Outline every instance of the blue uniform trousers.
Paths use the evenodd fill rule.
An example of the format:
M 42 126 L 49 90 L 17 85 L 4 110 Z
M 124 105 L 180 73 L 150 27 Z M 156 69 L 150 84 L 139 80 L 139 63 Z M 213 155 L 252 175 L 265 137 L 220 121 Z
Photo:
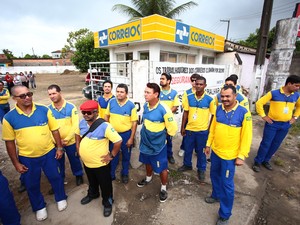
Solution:
M 172 145 L 173 147 L 172 142 L 172 136 L 169 135 L 168 134 L 166 139 L 167 141 L 167 157 L 169 158 L 173 156 Z
M 118 153 L 111 162 L 111 175 L 112 179 L 115 179 L 115 172 L 119 162 L 120 152 L 122 153 L 122 166 L 121 175 L 128 175 L 129 173 L 129 169 L 131 154 L 132 147 L 128 148 L 126 145 L 127 142 L 131 135 L 131 130 L 118 134 L 122 137 L 122 143 L 120 151 Z M 111 151 L 113 147 L 113 143 L 110 142 L 110 151 Z
M 74 142 L 74 144 L 67 146 L 64 147 L 65 150 L 69 160 L 72 172 L 74 176 L 82 176 L 83 174 L 83 170 L 81 162 L 76 150 L 76 145 Z M 65 154 L 63 154 L 62 158 L 58 160 L 60 165 L 60 172 L 64 180 L 65 176 Z
M 260 164 L 264 162 L 269 162 L 271 158 L 275 153 L 278 149 L 282 142 L 286 136 L 291 125 L 289 122 L 279 122 L 273 121 L 273 125 L 266 122 L 265 125 L 262 140 L 259 147 L 257 155 L 254 160 L 256 162 Z
M 192 159 L 193 149 L 195 149 L 197 154 L 197 169 L 200 171 L 206 171 L 206 166 L 207 162 L 206 160 L 206 156 L 203 150 L 205 148 L 207 139 L 208 137 L 208 130 L 202 131 L 198 131 L 198 132 L 186 130 L 185 151 L 184 157 L 183 164 L 190 167 L 192 166 Z
M 1 124 L 3 119 L 3 118 L 6 113 L 10 111 L 10 106 L 7 102 L 6 104 L 0 104 L 0 118 Z
M 10 191 L 8 181 L 2 174 L 0 170 L 0 218 L 3 224 L 4 225 L 20 225 L 20 215 L 17 209 L 13 196 L 12 192 Z
M 31 158 L 22 156 L 19 156 L 19 161 L 28 168 L 28 171 L 22 175 L 22 179 L 26 188 L 32 208 L 34 212 L 41 209 L 45 207 L 46 205 L 44 198 L 40 190 L 41 170 L 42 170 L 48 179 L 51 185 L 54 192 L 56 202 L 67 199 L 64 188 L 64 182 L 62 177 L 59 171 L 59 165 L 58 160 L 55 159 L 56 150 L 52 149 L 51 151 L 44 155 L 40 157 L 35 158 Z
M 230 218 L 234 200 L 234 185 L 235 163 L 235 159 L 231 160 L 225 160 L 218 157 L 212 150 L 211 157 L 211 167 L 210 174 L 212 185 L 212 197 L 220 200 L 219 216 L 225 219 L 229 219 Z

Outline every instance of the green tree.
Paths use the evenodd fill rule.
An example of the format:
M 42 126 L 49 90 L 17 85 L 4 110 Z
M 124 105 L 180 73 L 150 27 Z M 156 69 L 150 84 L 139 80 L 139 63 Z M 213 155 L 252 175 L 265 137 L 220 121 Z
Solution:
M 175 17 L 180 15 L 183 12 L 193 7 L 198 5 L 196 2 L 192 1 L 183 4 L 176 7 L 175 6 L 176 1 L 174 0 L 131 0 L 131 2 L 134 7 L 132 7 L 122 4 L 117 4 L 113 6 L 112 10 L 114 11 L 118 11 L 130 17 L 129 21 L 130 20 L 132 20 L 155 14 L 157 14 L 170 18 L 175 19 Z
M 104 49 L 94 48 L 94 37 L 93 32 L 90 31 L 85 33 L 85 35 L 80 35 L 80 38 L 76 38 L 76 42 L 74 42 L 74 47 L 75 49 L 74 54 L 71 58 L 71 60 L 76 67 L 78 69 L 82 72 L 86 72 L 89 68 L 89 62 L 105 61 L 109 61 L 109 54 L 108 50 Z
M 238 42 L 240 44 L 248 47 L 257 48 L 258 44 L 259 36 L 259 29 L 256 29 L 255 33 L 250 33 L 249 37 L 245 40 L 242 40 Z M 268 37 L 268 41 L 267 50 L 270 51 L 272 50 L 273 41 L 274 41 L 276 33 L 276 27 L 273 27 L 269 32 Z M 300 50 L 300 41 L 299 39 L 296 43 L 296 52 L 299 52 Z
M 7 49 L 3 49 L 2 52 L 3 50 L 3 54 L 8 58 L 6 59 L 10 59 L 17 58 L 13 55 L 12 51 L 11 51 Z
M 47 59 L 51 59 L 52 57 L 46 54 L 45 53 L 42 57 L 42 58 Z

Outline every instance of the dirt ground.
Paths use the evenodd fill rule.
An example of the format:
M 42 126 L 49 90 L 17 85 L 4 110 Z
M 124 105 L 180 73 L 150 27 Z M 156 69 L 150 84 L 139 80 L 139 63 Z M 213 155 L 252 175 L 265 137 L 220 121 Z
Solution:
M 279 224 L 292 225 L 300 224 L 300 168 L 299 164 L 300 158 L 300 133 L 293 135 L 288 135 L 281 147 L 272 160 L 274 171 L 267 171 L 263 168 L 261 173 L 254 174 L 259 184 L 264 185 L 265 192 L 256 194 L 256 198 L 261 198 L 261 204 L 253 224 L 257 224 L 261 225 L 266 224 L 275 225 Z M 122 208 L 122 203 L 120 203 L 114 213 L 114 219 L 113 224 L 118 225 L 120 224 L 137 225 L 144 221 L 143 224 L 165 224 L 155 217 L 155 212 L 159 207 L 158 197 L 159 181 L 159 177 L 155 176 L 153 182 L 156 185 L 145 187 L 148 191 L 141 191 L 136 189 L 136 182 L 144 176 L 144 166 L 139 168 L 130 170 L 130 177 L 131 180 L 128 185 L 123 185 L 118 178 L 114 183 L 114 189 L 119 191 L 115 193 L 115 198 L 124 203 L 127 207 Z M 85 86 L 84 82 L 85 74 L 75 74 L 62 75 L 54 74 L 37 74 L 37 89 L 33 90 L 35 102 L 46 104 L 50 103 L 47 94 L 47 88 L 50 84 L 55 83 L 61 86 L 65 98 L 78 106 L 85 100 L 82 94 L 81 89 Z M 174 151 L 176 163 L 170 167 L 169 185 L 169 189 L 177 190 L 178 195 L 173 195 L 172 198 L 182 198 L 184 201 L 184 196 L 191 196 L 191 193 L 197 193 L 205 197 L 210 193 L 211 189 L 210 183 L 200 186 L 196 178 L 196 173 L 188 173 L 180 174 L 175 171 L 182 163 L 182 159 L 177 154 L 179 146 L 174 145 Z M 19 177 L 8 156 L 5 149 L 4 142 L 0 142 L 0 169 L 8 179 L 16 201 L 20 213 L 26 211 L 30 206 L 26 192 L 21 194 L 16 191 L 19 185 Z M 254 134 L 252 149 L 246 163 L 250 169 L 262 136 L 263 122 L 258 116 L 253 116 Z M 65 186 L 67 193 L 75 188 L 75 180 L 71 173 L 67 162 L 66 171 L 66 181 L 68 182 Z M 47 194 L 50 185 L 43 175 L 42 180 L 41 189 L 47 202 L 54 197 Z M 169 224 L 181 224 L 177 221 L 174 221 Z M 183 191 L 186 195 L 180 195 Z M 147 198 L 147 204 L 143 203 Z M 86 177 L 84 182 L 88 183 Z M 10 105 L 13 106 L 13 100 Z M 1 124 L 0 128 L 2 132 Z

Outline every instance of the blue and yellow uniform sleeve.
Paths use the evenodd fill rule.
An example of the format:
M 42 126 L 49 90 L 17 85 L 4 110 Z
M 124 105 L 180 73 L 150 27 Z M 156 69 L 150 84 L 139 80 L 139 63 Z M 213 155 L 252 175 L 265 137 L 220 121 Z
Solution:
M 47 114 L 48 121 L 48 125 L 50 130 L 53 131 L 58 130 L 59 128 L 59 127 L 58 123 L 53 115 L 53 114 L 49 108 Z
M 263 106 L 267 103 L 272 99 L 272 96 L 271 92 L 268 92 L 268 93 L 259 99 L 256 103 L 256 110 L 259 116 L 260 115 L 261 117 L 265 117 L 266 116 Z
M 300 99 L 299 97 L 295 105 L 295 110 L 293 116 L 299 117 L 300 115 Z
M 182 107 L 185 108 L 188 103 L 187 94 L 185 90 L 182 96 Z
M 8 103 L 9 97 L 10 99 L 10 93 L 9 92 L 5 87 L 2 92 L 0 94 L 0 104 L 4 104 Z
M 241 139 L 239 152 L 237 157 L 243 160 L 248 157 L 248 153 L 250 152 L 250 149 L 252 141 L 252 117 L 250 112 L 248 110 L 247 112 L 244 116 L 244 118 L 241 133 Z
M 170 136 L 174 136 L 176 133 L 178 129 L 177 122 L 176 122 L 173 114 L 169 108 L 165 107 L 166 111 L 166 114 L 164 116 L 165 126 L 167 130 L 167 132 Z
M 180 102 L 178 94 L 176 94 L 176 97 L 175 95 L 173 106 L 177 107 L 180 106 Z
M 121 137 L 109 123 L 106 124 L 108 124 L 106 129 L 105 132 L 105 137 L 110 140 L 113 144 L 114 143 L 121 141 L 122 139 Z
M 74 138 L 75 131 L 79 126 L 79 119 L 78 112 L 76 107 L 75 106 L 72 110 L 71 119 L 72 127 L 70 131 L 66 137 L 65 136 L 65 140 L 69 141 L 73 138 Z

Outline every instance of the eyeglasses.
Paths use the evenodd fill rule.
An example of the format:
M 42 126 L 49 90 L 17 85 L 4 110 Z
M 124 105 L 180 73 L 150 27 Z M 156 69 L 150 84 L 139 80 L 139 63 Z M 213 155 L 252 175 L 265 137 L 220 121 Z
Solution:
M 192 79 L 191 82 L 196 82 L 196 79 Z
M 26 97 L 32 97 L 33 96 L 33 92 L 27 92 L 29 93 L 18 95 L 20 96 L 13 96 L 15 97 L 19 97 L 21 99 L 26 99 Z
M 97 111 L 95 111 L 82 111 L 80 112 L 84 115 L 93 115 L 91 114 Z

